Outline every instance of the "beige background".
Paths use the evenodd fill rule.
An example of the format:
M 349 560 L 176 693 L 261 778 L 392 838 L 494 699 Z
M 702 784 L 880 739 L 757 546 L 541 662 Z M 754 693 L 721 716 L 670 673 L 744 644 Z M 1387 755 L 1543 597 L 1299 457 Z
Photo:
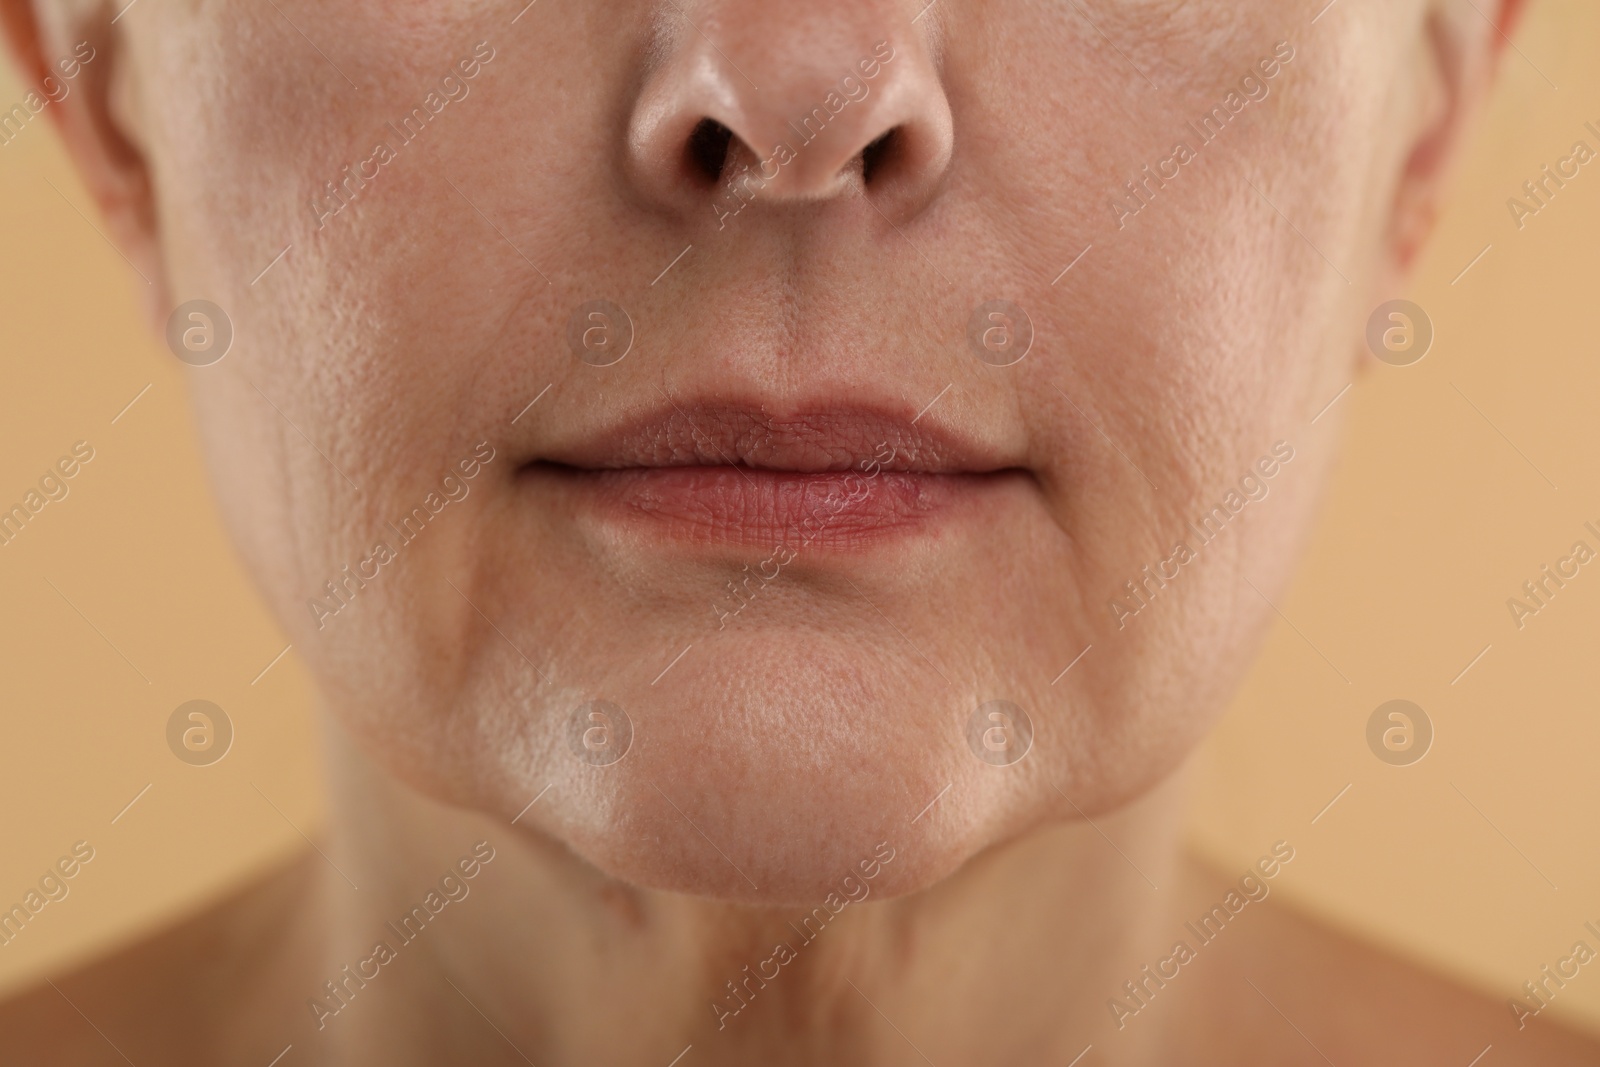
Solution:
M 1600 235 L 1600 162 L 1589 166 L 1519 233 L 1505 203 L 1530 178 L 1600 124 L 1600 14 L 1591 0 L 1550 0 L 1536 7 L 1505 59 L 1503 80 L 1411 297 L 1430 310 L 1438 335 L 1429 357 L 1410 369 L 1375 366 L 1339 403 L 1350 420 L 1348 450 L 1316 540 L 1260 661 L 1199 764 L 1195 841 L 1229 868 L 1243 866 L 1282 837 L 1298 850 L 1274 888 L 1341 924 L 1504 998 L 1569 950 L 1587 918 L 1600 922 L 1600 655 L 1600 561 L 1588 567 L 1519 632 L 1504 601 L 1583 536 L 1584 520 L 1600 521 L 1600 360 L 1596 360 L 1596 237 Z M 306 677 L 292 650 L 265 673 L 286 642 L 257 605 L 228 549 L 204 489 L 179 374 L 139 321 L 136 279 L 88 219 L 95 215 L 42 120 L 0 152 L 0 333 L 6 371 L 0 397 L 0 510 L 11 505 L 78 439 L 92 442 L 97 456 L 0 556 L 0 813 L 0 903 L 9 905 L 80 838 L 97 849 L 64 901 L 50 904 L 0 956 L 0 993 L 168 920 L 297 846 L 321 811 Z M 186 767 L 165 749 L 164 725 L 174 707 L 199 696 L 224 705 L 237 725 L 233 751 L 213 768 Z M 1438 731 L 1431 753 L 1412 767 L 1388 767 L 1367 750 L 1363 729 L 1374 707 L 1396 696 L 1419 702 Z M 1551 1011 L 1600 1032 L 1600 970 L 1586 968 L 1559 995 Z M 23 89 L 2 69 L 0 99 L 9 105 Z M 1305 431 L 1333 433 L 1332 415 Z

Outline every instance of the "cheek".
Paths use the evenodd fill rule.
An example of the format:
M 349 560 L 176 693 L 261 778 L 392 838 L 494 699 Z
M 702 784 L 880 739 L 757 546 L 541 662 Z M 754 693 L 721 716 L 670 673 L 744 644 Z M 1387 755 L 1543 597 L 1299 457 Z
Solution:
M 439 416 L 476 410 L 470 398 L 493 373 L 484 361 L 507 322 L 503 281 L 527 272 L 526 260 L 558 259 L 526 239 L 514 250 L 445 180 L 450 178 L 472 197 L 506 169 L 486 164 L 487 130 L 506 123 L 507 93 L 494 91 L 505 52 L 483 66 L 467 98 L 447 104 L 409 144 L 397 126 L 479 42 L 485 5 L 340 5 L 280 4 L 286 19 L 269 7 L 227 2 L 156 25 L 141 44 L 147 63 L 190 72 L 149 107 L 157 149 L 153 154 L 173 300 L 201 293 L 221 306 L 233 324 L 235 343 L 222 362 L 189 375 L 213 480 L 231 529 L 283 618 L 300 628 L 308 618 L 305 601 L 411 507 L 493 427 Z M 395 152 L 370 181 L 344 183 L 336 201 L 328 184 L 346 182 L 382 142 Z M 528 202 L 551 203 L 555 189 L 528 181 Z M 501 229 L 539 231 L 541 219 L 498 219 Z M 530 137 L 559 136 L 536 121 L 524 122 Z M 290 20 L 327 53 L 327 60 L 297 34 Z M 531 332 L 543 308 L 519 321 Z M 325 205 L 343 202 L 330 218 Z
M 1239 676 L 1272 609 L 1244 580 L 1270 595 L 1288 573 L 1326 475 L 1335 422 L 1309 420 L 1351 380 L 1386 197 L 1385 166 L 1362 131 L 1379 123 L 1382 87 L 1341 74 L 1336 56 L 1355 49 L 1351 41 L 1329 41 L 1326 50 L 1301 49 L 1273 82 L 1272 91 L 1206 144 L 1188 123 L 1216 105 L 1279 37 L 1269 25 L 1199 63 L 1180 50 L 1134 49 L 1134 62 L 1157 73 L 1165 91 L 1131 113 L 1122 101 L 1136 75 L 1119 59 L 1050 65 L 1048 35 L 1012 42 L 1006 60 L 1061 73 L 1049 92 L 1023 91 L 1001 76 L 974 77 L 962 88 L 985 96 L 1003 124 L 985 144 L 981 183 L 1019 222 L 994 243 L 1027 251 L 1042 278 L 1033 308 L 1048 359 L 1025 365 L 1033 441 L 1072 554 L 1063 560 L 1083 601 L 1095 651 L 1057 689 L 1073 684 L 1103 751 L 1137 752 L 1121 766 L 1097 768 L 1110 795 L 1171 766 L 1199 737 Z M 1253 502 L 1122 630 L 1107 605 L 1183 540 L 1200 547 L 1190 525 L 1215 506 L 1279 439 L 1294 445 L 1297 458 L 1274 479 L 1267 500 Z M 1113 207 L 1181 141 L 1196 154 L 1171 180 L 1149 185 L 1135 212 Z M 1071 113 L 1046 102 L 1071 97 L 1081 102 Z
M 593 86 L 628 87 L 627 70 L 576 69 L 585 50 L 625 65 L 630 48 L 583 44 L 615 37 L 588 8 L 558 13 L 536 32 L 496 39 L 465 98 L 445 104 L 409 142 L 404 120 L 484 38 L 481 28 L 507 21 L 485 4 L 327 5 L 280 2 L 283 12 L 327 53 L 327 61 L 269 6 L 225 4 L 140 30 L 145 62 L 192 75 L 159 84 L 164 94 L 150 105 L 159 209 L 174 300 L 202 293 L 229 314 L 236 338 L 227 358 L 188 374 L 212 484 L 230 533 L 268 602 L 351 729 L 418 785 L 455 799 L 485 779 L 481 766 L 449 765 L 438 732 L 461 727 L 436 715 L 476 671 L 493 707 L 471 725 L 494 751 L 516 761 L 518 712 L 529 700 L 524 659 L 482 667 L 497 637 L 446 583 L 471 558 L 512 475 L 504 460 L 479 473 L 467 498 L 448 505 L 417 547 L 405 548 L 330 619 L 311 608 L 392 530 L 481 441 L 502 445 L 513 416 L 576 363 L 562 342 L 567 310 L 613 287 L 581 272 L 627 275 L 643 255 L 636 232 L 615 217 L 603 175 L 606 97 Z M 394 152 L 373 177 L 330 194 L 381 142 Z M 566 95 L 562 71 L 570 67 L 586 91 Z M 507 158 L 542 160 L 538 167 L 507 166 Z

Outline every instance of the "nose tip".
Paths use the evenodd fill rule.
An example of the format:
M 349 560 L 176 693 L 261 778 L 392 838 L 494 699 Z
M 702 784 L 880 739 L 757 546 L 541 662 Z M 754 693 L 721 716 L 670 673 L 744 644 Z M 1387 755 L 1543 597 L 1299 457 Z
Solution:
M 856 0 L 850 9 L 855 18 L 818 19 L 845 10 L 823 2 L 798 13 L 766 0 L 752 0 L 683 12 L 664 61 L 646 79 L 629 125 L 629 159 L 635 183 L 656 202 L 723 216 L 753 202 L 820 201 L 858 193 L 870 197 L 890 217 L 912 215 L 929 201 L 950 161 L 953 134 L 951 111 L 931 48 L 907 21 Z

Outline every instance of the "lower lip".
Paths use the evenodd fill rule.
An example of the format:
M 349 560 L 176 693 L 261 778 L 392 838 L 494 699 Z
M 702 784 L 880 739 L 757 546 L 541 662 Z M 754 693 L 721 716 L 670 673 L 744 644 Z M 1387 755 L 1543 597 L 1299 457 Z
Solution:
M 804 473 L 723 466 L 700 466 L 583 470 L 536 465 L 528 471 L 554 477 L 584 505 L 596 508 L 608 519 L 630 525 L 649 525 L 672 539 L 709 544 L 777 545 L 844 548 L 915 531 L 973 494 L 991 475 L 971 474 L 819 472 Z

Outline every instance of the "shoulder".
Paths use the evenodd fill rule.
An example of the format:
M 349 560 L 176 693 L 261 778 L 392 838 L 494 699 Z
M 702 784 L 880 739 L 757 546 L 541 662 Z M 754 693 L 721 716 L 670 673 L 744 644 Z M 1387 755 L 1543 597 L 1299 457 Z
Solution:
M 0 1003 L 0 1063 L 56 1063 L 68 1067 L 155 1062 L 176 1065 L 224 1062 L 272 1048 L 259 1062 L 266 1063 L 291 1039 L 283 1037 L 297 1021 L 291 1011 L 263 1010 L 262 1004 L 293 1006 L 293 995 L 260 996 L 285 986 L 315 952 L 312 920 L 321 883 L 313 852 L 308 848 L 195 915 L 81 967 L 47 978 Z
M 1209 975 L 1205 994 L 1185 998 L 1179 1030 L 1194 1036 L 1193 1049 L 1231 1048 L 1226 1062 L 1335 1063 L 1342 1067 L 1397 1063 L 1420 1067 L 1465 1067 L 1482 1056 L 1483 1063 L 1589 1067 L 1600 1062 L 1600 1042 L 1545 1017 L 1518 1022 L 1505 999 L 1478 992 L 1301 913 L 1274 894 L 1259 902 L 1250 902 L 1216 938 L 1198 951 L 1196 961 Z M 1196 862 L 1185 898 L 1199 916 L 1236 886 Z

